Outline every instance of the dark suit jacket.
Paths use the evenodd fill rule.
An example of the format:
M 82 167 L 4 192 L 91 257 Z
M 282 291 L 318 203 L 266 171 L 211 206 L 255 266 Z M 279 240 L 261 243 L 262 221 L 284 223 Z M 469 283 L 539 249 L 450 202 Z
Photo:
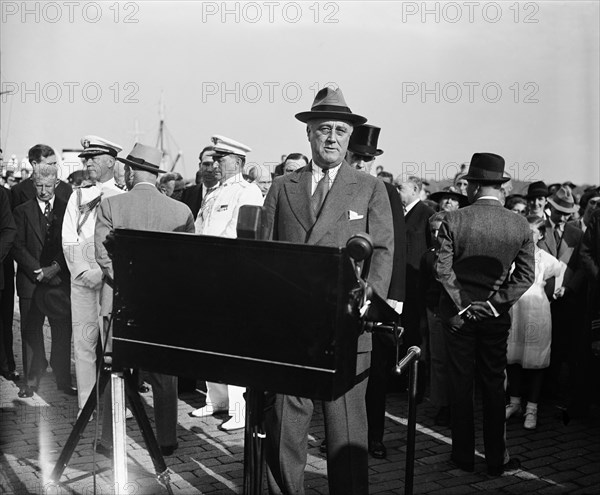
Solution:
M 4 188 L 0 186 L 0 291 L 4 290 L 4 261 L 11 249 L 16 235 L 16 229 L 14 220 L 11 212 L 10 197 L 8 192 Z
M 196 219 L 201 206 L 202 200 L 202 184 L 196 184 L 198 185 L 191 186 L 185 189 L 182 194 L 181 201 L 189 207 L 192 212 L 194 220 Z
M 13 209 L 29 200 L 36 198 L 36 193 L 32 178 L 31 177 L 15 185 L 11 190 L 11 204 Z M 56 197 L 61 199 L 66 204 L 72 192 L 71 186 L 67 183 L 61 180 L 56 187 L 55 192 Z
M 392 214 L 394 233 L 394 251 L 392 271 L 390 286 L 387 297 L 397 301 L 405 301 L 406 271 L 406 257 L 407 253 L 406 244 L 406 230 L 405 221 L 401 199 L 397 189 L 389 183 L 384 182 L 389 197 Z
M 440 298 L 440 315 L 444 318 L 452 317 L 474 301 L 489 301 L 500 314 L 506 313 L 509 309 L 533 283 L 535 275 L 534 266 L 534 246 L 528 223 L 522 216 L 516 215 L 503 207 L 499 201 L 491 199 L 481 199 L 469 206 L 449 213 L 444 216 L 438 236 L 440 247 L 435 267 L 436 277 L 441 283 L 444 289 Z M 514 271 L 509 275 L 512 263 L 514 263 Z
M 389 199 L 383 182 L 369 175 L 352 168 L 344 161 L 328 194 L 319 217 L 315 218 L 311 205 L 311 188 L 312 172 L 310 166 L 304 167 L 290 174 L 276 178 L 265 199 L 266 223 L 266 233 L 272 240 L 335 247 L 343 247 L 349 238 L 364 231 L 372 236 L 374 247 L 368 280 L 378 294 L 384 297 L 388 294 L 392 268 L 394 244 L 393 222 Z M 367 351 L 371 349 L 370 335 L 363 334 L 359 340 L 358 351 Z
M 15 208 L 14 214 L 17 233 L 12 251 L 13 256 L 18 264 L 16 280 L 16 286 L 19 297 L 26 298 L 31 298 L 37 284 L 35 270 L 45 266 L 49 266 L 53 261 L 57 262 L 61 269 L 57 276 L 62 284 L 68 286 L 70 282 L 70 275 L 64 258 L 61 239 L 62 223 L 66 207 L 66 202 L 55 196 L 52 220 L 47 242 L 46 237 L 47 231 L 45 219 L 36 199 L 29 200 Z
M 544 236 L 538 243 L 539 248 L 545 250 L 560 261 L 564 262 L 567 266 L 563 280 L 563 285 L 572 291 L 577 292 L 581 289 L 584 282 L 585 276 L 584 270 L 578 262 L 578 253 L 583 236 L 583 231 L 571 224 L 567 223 L 564 227 L 563 235 L 559 246 L 556 245 L 556 240 L 554 236 L 554 229 L 549 220 L 546 220 L 546 232 Z M 551 297 L 555 289 L 555 278 L 548 280 L 545 289 L 546 293 Z
M 589 278 L 590 282 L 594 283 L 599 290 L 600 288 L 600 210 L 593 213 L 588 227 L 583 237 L 580 252 L 581 266 Z

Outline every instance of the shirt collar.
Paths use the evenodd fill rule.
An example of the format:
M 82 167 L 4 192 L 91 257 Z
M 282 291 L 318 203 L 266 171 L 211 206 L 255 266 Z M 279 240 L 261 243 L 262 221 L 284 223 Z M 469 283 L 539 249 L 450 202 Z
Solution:
M 37 201 L 40 208 L 43 213 L 46 207 L 46 202 L 44 201 L 39 200 L 36 195 L 36 197 Z M 54 207 L 55 195 L 47 202 L 50 204 L 50 208 L 53 209 Z
M 419 198 L 408 204 L 404 209 L 406 215 L 420 200 Z
M 478 200 L 475 201 L 484 200 L 495 200 L 499 202 L 501 201 L 496 197 L 494 196 L 482 196 L 476 199 Z

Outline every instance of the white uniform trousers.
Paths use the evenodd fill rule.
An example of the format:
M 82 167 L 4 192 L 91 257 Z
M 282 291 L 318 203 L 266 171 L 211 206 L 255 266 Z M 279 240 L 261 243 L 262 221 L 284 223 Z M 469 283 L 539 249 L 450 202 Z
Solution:
M 207 403 L 207 407 L 212 406 L 212 411 L 222 412 L 226 412 L 236 420 L 244 420 L 245 416 L 245 401 L 243 395 L 245 391 L 245 387 L 223 384 L 219 383 L 207 382 L 207 392 L 208 398 Z
M 78 405 L 80 410 L 83 408 L 96 382 L 96 348 L 100 331 L 100 290 L 91 289 L 82 285 L 71 283 L 71 305 L 75 367 L 78 392 Z

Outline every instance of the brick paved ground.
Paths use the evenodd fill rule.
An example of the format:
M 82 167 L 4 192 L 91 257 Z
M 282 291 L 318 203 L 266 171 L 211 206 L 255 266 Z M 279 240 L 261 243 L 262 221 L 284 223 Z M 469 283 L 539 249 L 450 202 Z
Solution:
M 571 422 L 567 427 L 556 417 L 560 411 L 552 404 L 541 404 L 537 431 L 524 430 L 519 420 L 510 421 L 507 433 L 510 452 L 522 460 L 522 470 L 496 478 L 486 476 L 480 425 L 477 440 L 478 455 L 474 474 L 453 469 L 449 462 L 450 444 L 448 428 L 433 426 L 434 409 L 427 400 L 418 408 L 414 492 L 446 495 L 474 493 L 551 493 L 600 494 L 600 410 L 594 409 L 590 419 Z M 53 375 L 49 372 L 42 381 L 39 393 L 30 399 L 18 399 L 18 386 L 0 377 L 0 493 L 21 494 L 93 494 L 93 461 L 97 462 L 96 494 L 113 493 L 109 460 L 99 455 L 93 456 L 94 421 L 89 424 L 58 486 L 49 485 L 48 478 L 71 430 L 77 413 L 76 399 L 56 391 Z M 165 461 L 171 470 L 172 489 L 176 493 L 241 493 L 243 470 L 243 436 L 241 432 L 227 433 L 217 429 L 224 418 L 209 417 L 201 420 L 189 417 L 188 413 L 202 403 L 201 394 L 180 396 L 178 429 L 179 449 Z M 385 442 L 388 448 L 388 459 L 370 461 L 370 493 L 375 494 L 404 493 L 407 400 L 399 393 L 389 395 Z M 136 494 L 159 494 L 167 491 L 156 482 L 150 458 L 145 449 L 137 424 L 131 419 L 127 424 L 129 485 L 121 488 L 119 493 Z M 322 415 L 317 411 L 313 419 L 306 479 L 307 494 L 327 494 L 325 457 L 317 449 L 324 435 Z M 142 395 L 152 419 L 151 393 Z M 20 339 L 14 346 L 20 364 Z

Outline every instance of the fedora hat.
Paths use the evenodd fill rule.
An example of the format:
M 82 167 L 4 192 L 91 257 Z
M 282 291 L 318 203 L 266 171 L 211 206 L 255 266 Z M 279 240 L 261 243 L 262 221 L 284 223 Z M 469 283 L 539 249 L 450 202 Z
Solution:
M 162 157 L 162 151 L 156 148 L 141 144 L 142 143 L 136 143 L 129 155 L 125 158 L 117 157 L 117 160 L 133 168 L 147 171 L 155 173 L 166 173 L 165 171 L 160 169 L 160 164 Z
M 71 315 L 71 310 L 70 297 L 69 290 L 63 285 L 58 285 L 40 284 L 36 286 L 33 296 L 35 302 L 40 310 L 50 318 L 56 319 L 65 318 Z
M 469 204 L 468 197 L 462 194 L 453 186 L 449 186 L 444 188 L 440 191 L 430 194 L 429 199 L 435 201 L 437 204 L 444 197 L 449 196 L 458 201 L 459 205 L 459 208 L 465 207 Z
M 490 153 L 475 153 L 472 157 L 467 174 L 463 178 L 467 180 L 482 183 L 503 183 L 509 181 L 510 177 L 504 176 L 504 172 L 505 162 L 504 158 L 496 154 Z
M 305 123 L 310 120 L 319 119 L 332 119 L 346 121 L 357 126 L 366 122 L 366 118 L 353 113 L 347 105 L 342 92 L 340 88 L 334 90 L 328 86 L 319 91 L 315 97 L 313 104 L 310 111 L 300 112 L 294 116 L 299 120 Z
M 528 187 L 527 192 L 526 199 L 531 199 L 539 197 L 547 197 L 550 195 L 548 186 L 542 181 L 538 181 L 531 183 Z
M 576 205 L 570 188 L 563 185 L 552 197 L 548 198 L 548 202 L 555 208 L 559 211 L 563 213 L 572 213 L 577 212 L 580 206 Z
M 383 151 L 377 148 L 379 134 L 381 129 L 378 127 L 366 124 L 362 124 L 354 128 L 354 129 L 349 141 L 348 150 L 355 154 L 373 157 L 381 155 Z

